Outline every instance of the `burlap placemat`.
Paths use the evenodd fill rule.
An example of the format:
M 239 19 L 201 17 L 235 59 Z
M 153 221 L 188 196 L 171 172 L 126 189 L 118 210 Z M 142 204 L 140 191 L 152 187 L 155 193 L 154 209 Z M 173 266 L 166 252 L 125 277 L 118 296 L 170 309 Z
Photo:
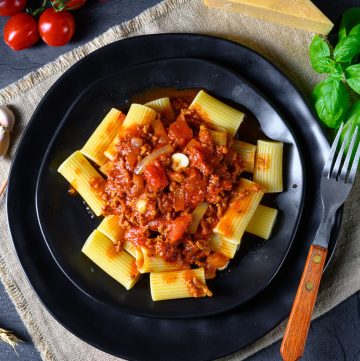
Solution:
M 19 137 L 44 94 L 59 76 L 77 61 L 98 48 L 122 38 L 144 34 L 171 32 L 188 32 L 214 35 L 233 40 L 246 45 L 258 51 L 283 70 L 307 97 L 311 88 L 320 79 L 311 69 L 308 59 L 307 50 L 312 37 L 310 33 L 261 21 L 236 14 L 206 8 L 200 0 L 167 0 L 141 14 L 132 20 L 112 28 L 94 40 L 62 56 L 53 62 L 26 76 L 21 80 L 0 91 L 0 104 L 8 104 L 16 110 L 17 124 L 12 138 L 13 142 L 9 157 L 0 161 L 0 183 L 7 177 L 10 165 Z M 5 200 L 3 196 L 0 202 L 0 229 L 1 233 L 0 256 L 0 277 L 17 309 L 43 359 L 60 361 L 87 360 L 101 361 L 120 360 L 88 345 L 64 329 L 44 308 L 28 282 L 17 258 L 7 227 Z M 324 278 L 318 300 L 314 316 L 323 314 L 360 289 L 360 223 L 357 218 L 360 185 L 358 181 L 346 206 L 337 249 L 332 263 Z M 284 325 L 281 325 L 256 343 L 226 359 L 231 360 L 242 360 L 252 354 L 277 340 L 282 336 Z

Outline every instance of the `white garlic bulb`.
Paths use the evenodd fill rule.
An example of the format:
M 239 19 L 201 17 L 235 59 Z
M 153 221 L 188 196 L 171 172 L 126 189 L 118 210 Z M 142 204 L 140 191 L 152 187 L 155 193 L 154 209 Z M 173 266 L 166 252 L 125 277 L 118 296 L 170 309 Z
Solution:
M 10 132 L 13 130 L 14 125 L 15 121 L 15 117 L 13 113 L 8 107 L 4 106 L 0 106 L 0 126 L 6 130 Z
M 9 146 L 10 140 L 10 136 L 9 131 L 5 130 L 1 125 L 0 127 L 0 157 L 4 156 L 7 152 Z

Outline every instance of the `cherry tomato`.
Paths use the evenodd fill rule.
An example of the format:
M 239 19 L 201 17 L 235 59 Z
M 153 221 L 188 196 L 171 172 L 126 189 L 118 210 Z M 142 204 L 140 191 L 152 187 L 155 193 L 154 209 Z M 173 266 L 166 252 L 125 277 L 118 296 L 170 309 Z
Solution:
M 20 12 L 25 8 L 27 1 L 25 0 L 0 0 L 0 16 L 11 16 L 16 14 Z
M 76 10 L 80 8 L 85 5 L 86 1 L 87 0 L 51 0 L 52 5 L 55 9 L 59 11 L 68 10 Z
M 45 43 L 51 46 L 62 46 L 66 44 L 70 41 L 74 34 L 75 30 L 75 22 L 73 16 L 69 12 L 65 11 L 56 12 L 53 8 L 47 8 L 41 15 L 39 19 L 39 32 L 41 37 Z
M 11 48 L 16 51 L 25 49 L 30 47 L 34 45 L 39 39 L 38 26 L 36 20 L 30 15 L 26 13 L 20 13 L 13 16 L 9 19 L 5 25 L 4 30 L 4 40 L 7 45 Z

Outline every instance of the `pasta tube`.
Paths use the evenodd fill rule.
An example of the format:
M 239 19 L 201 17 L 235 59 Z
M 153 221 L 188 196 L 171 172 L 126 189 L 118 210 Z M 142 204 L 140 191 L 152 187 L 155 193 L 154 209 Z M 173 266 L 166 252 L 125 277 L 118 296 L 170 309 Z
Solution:
M 97 216 L 101 215 L 104 202 L 101 197 L 96 195 L 90 184 L 91 180 L 98 178 L 103 181 L 103 179 L 100 175 L 84 156 L 82 155 L 80 151 L 76 151 L 60 165 L 57 171 L 65 177 L 65 178 L 80 195 L 94 212 Z
M 268 207 L 263 205 L 259 205 L 256 210 L 247 227 L 245 231 L 262 238 L 268 240 L 270 237 L 278 215 L 278 210 L 273 208 Z
M 160 272 L 174 270 L 178 270 L 182 268 L 182 266 L 176 263 L 171 263 L 160 257 L 156 255 L 154 255 L 152 251 L 144 247 L 137 248 L 136 263 L 138 269 L 140 273 L 156 272 Z
M 227 144 L 227 134 L 228 134 L 226 130 L 216 130 L 208 129 L 206 126 L 202 125 L 200 127 L 200 131 L 202 130 L 206 130 L 210 133 L 213 140 L 216 145 L 222 146 L 226 146 Z
M 104 153 L 105 157 L 114 162 L 117 154 L 116 145 L 119 141 L 123 132 L 132 127 L 133 126 L 142 126 L 150 124 L 157 118 L 157 112 L 150 108 L 146 106 L 139 104 L 132 104 L 120 129 L 118 133 L 105 150 Z
M 142 126 L 150 124 L 157 118 L 157 112 L 150 108 L 144 105 L 133 103 L 130 108 L 128 112 L 122 127 L 124 130 L 133 126 Z
M 255 162 L 256 146 L 252 144 L 238 140 L 234 140 L 233 144 L 231 148 L 236 152 L 239 153 L 243 162 L 245 172 L 253 173 L 254 171 Z
M 175 120 L 175 115 L 169 98 L 167 97 L 163 97 L 165 98 L 160 98 L 149 102 L 144 105 L 154 110 L 159 113 L 165 118 L 171 122 Z
M 244 119 L 244 113 L 233 108 L 220 101 L 201 90 L 196 96 L 191 104 L 189 108 L 194 109 L 205 119 L 215 127 L 225 128 L 228 133 L 233 137 L 234 137 L 239 127 Z
M 114 243 L 120 242 L 124 240 L 125 231 L 119 222 L 120 218 L 114 215 L 109 216 L 105 217 L 98 227 L 97 229 L 105 235 Z M 136 259 L 137 254 L 137 250 L 135 246 L 130 241 L 125 241 L 123 244 L 123 248 L 131 255 Z
M 139 273 L 136 267 L 135 260 L 130 254 L 123 250 L 118 252 L 115 250 L 113 242 L 101 232 L 95 229 L 91 234 L 82 248 L 82 252 L 104 271 L 127 289 L 131 289 L 138 279 Z
M 283 190 L 282 164 L 283 162 L 283 143 L 279 142 L 258 140 L 257 145 L 256 158 L 255 162 L 254 177 L 254 181 L 263 186 L 267 193 L 282 192 Z
M 211 292 L 206 285 L 204 269 L 200 268 L 198 269 L 191 269 L 180 271 L 163 272 L 153 273 L 150 274 L 150 282 L 151 294 L 153 301 L 183 298 L 212 296 Z
M 224 215 L 220 219 L 213 232 L 220 234 L 236 244 L 239 244 L 243 235 L 261 200 L 264 194 L 263 188 L 257 184 L 247 179 L 241 178 L 237 189 L 237 193 L 230 201 L 230 203 Z
M 210 237 L 210 243 L 209 241 L 210 249 L 215 252 L 219 252 L 229 258 L 234 258 L 235 254 L 239 247 L 239 244 L 237 244 L 229 240 L 225 237 L 219 234 L 213 233 Z
M 123 240 L 124 239 L 125 231 L 119 222 L 119 217 L 114 215 L 110 215 L 110 216 L 105 217 L 98 227 L 97 229 L 110 239 L 112 242 L 117 243 Z
M 84 155 L 98 165 L 101 166 L 108 160 L 103 153 L 115 137 L 119 130 L 125 118 L 125 114 L 118 110 L 113 107 L 94 132 L 80 151 Z

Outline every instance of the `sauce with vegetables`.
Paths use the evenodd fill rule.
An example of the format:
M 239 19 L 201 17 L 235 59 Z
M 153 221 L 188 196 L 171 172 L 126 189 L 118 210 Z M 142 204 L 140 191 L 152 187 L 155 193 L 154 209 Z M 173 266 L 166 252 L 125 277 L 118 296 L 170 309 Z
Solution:
M 212 230 L 226 210 L 234 187 L 243 169 L 243 164 L 239 154 L 230 149 L 233 140 L 228 135 L 226 145 L 217 145 L 211 133 L 213 129 L 197 111 L 188 109 L 192 97 L 175 97 L 170 100 L 177 116 L 173 122 L 165 118 L 158 119 L 150 125 L 132 127 L 123 132 L 116 146 L 116 158 L 106 164 L 107 180 L 92 179 L 90 185 L 105 201 L 104 215 L 116 215 L 120 217 L 121 226 L 126 229 L 123 241 L 130 241 L 136 246 L 145 247 L 170 262 L 175 262 L 183 268 L 205 267 L 207 278 L 214 278 L 216 269 L 225 266 L 228 261 L 226 257 L 210 250 L 209 239 Z M 190 233 L 188 229 L 194 220 L 194 212 L 199 204 L 206 202 L 207 207 L 195 230 Z M 200 286 L 189 279 L 189 287 L 197 290 Z M 182 156 L 172 157 L 176 152 Z

